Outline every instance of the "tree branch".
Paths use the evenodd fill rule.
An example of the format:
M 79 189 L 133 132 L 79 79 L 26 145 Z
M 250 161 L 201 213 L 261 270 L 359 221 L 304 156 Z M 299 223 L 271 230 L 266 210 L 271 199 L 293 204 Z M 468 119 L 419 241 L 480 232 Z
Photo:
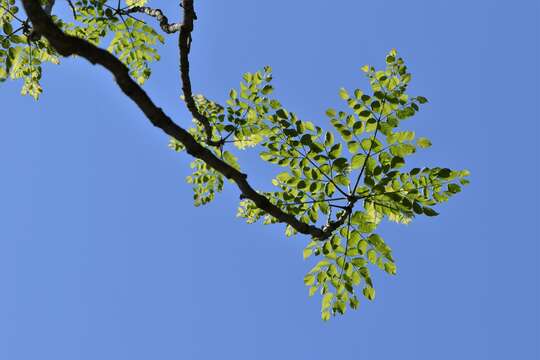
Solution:
M 67 0 L 67 2 L 72 11 L 73 17 L 76 21 L 77 19 L 77 14 L 76 9 L 72 1 L 71 0 Z
M 109 52 L 93 45 L 83 39 L 65 34 L 53 23 L 51 19 L 42 9 L 38 0 L 22 0 L 23 5 L 36 31 L 45 37 L 58 53 L 63 56 L 77 55 L 87 59 L 90 63 L 101 65 L 113 74 L 119 87 L 141 110 L 154 126 L 158 128 L 184 145 L 189 154 L 202 160 L 211 167 L 236 183 L 241 192 L 243 197 L 252 200 L 257 207 L 274 217 L 280 222 L 288 224 L 300 233 L 310 235 L 315 238 L 322 240 L 330 236 L 331 232 L 316 227 L 303 222 L 272 204 L 269 199 L 259 193 L 251 187 L 247 180 L 247 176 L 215 156 L 209 149 L 198 143 L 190 133 L 173 122 L 170 117 L 165 114 L 161 108 L 157 107 L 142 88 L 130 77 L 128 68 L 119 60 Z M 183 5 L 187 5 L 187 18 L 192 20 L 187 22 L 188 26 L 193 21 L 194 15 L 191 1 L 185 0 Z M 186 47 L 190 31 L 181 31 L 180 42 L 182 47 Z M 194 105 L 193 100 L 189 95 L 192 106 Z M 185 57 L 187 58 L 187 52 L 183 51 Z M 190 91 L 185 92 L 191 96 Z
M 134 6 L 134 7 L 121 11 L 121 13 L 128 14 L 139 12 L 137 13 L 143 13 L 147 15 L 155 18 L 159 23 L 161 28 L 165 33 L 172 34 L 178 32 L 182 28 L 182 23 L 170 23 L 169 25 L 168 19 L 163 13 L 160 9 L 154 9 L 149 7 L 143 6 Z
M 224 145 L 222 141 L 216 141 L 212 140 L 212 127 L 207 117 L 200 113 L 193 98 L 190 76 L 190 72 L 189 55 L 191 43 L 191 34 L 193 30 L 193 24 L 196 17 L 193 5 L 193 0 L 182 0 L 183 14 L 183 23 L 180 30 L 179 39 L 180 63 L 180 69 L 183 93 L 187 108 L 193 116 L 204 128 L 206 136 L 206 143 L 212 146 L 219 146 Z

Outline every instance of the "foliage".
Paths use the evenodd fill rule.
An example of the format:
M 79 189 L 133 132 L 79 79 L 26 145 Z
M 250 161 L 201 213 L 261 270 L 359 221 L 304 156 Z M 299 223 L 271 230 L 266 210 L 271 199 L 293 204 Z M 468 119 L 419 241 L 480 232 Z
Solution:
M 347 306 L 355 310 L 359 305 L 358 288 L 364 297 L 373 301 L 375 292 L 369 266 L 374 265 L 391 275 L 395 275 L 397 270 L 391 249 L 376 230 L 384 218 L 397 223 L 408 224 L 417 215 L 434 216 L 439 215 L 432 207 L 461 191 L 461 185 L 467 184 L 467 171 L 455 171 L 442 167 L 404 169 L 407 157 L 431 146 L 431 141 L 410 131 L 398 131 L 401 122 L 414 116 L 428 100 L 421 96 L 411 97 L 406 91 L 412 77 L 403 61 L 394 49 L 386 56 L 386 69 L 378 71 L 370 66 L 361 67 L 371 86 L 369 94 L 357 89 L 349 93 L 345 88 L 338 91 L 348 110 L 327 109 L 326 114 L 334 130 L 325 130 L 287 110 L 276 100 L 270 97 L 273 91 L 271 69 L 266 67 L 260 72 L 245 74 L 238 90 L 231 90 L 225 107 L 203 98 L 198 99 L 199 109 L 214 123 L 214 140 L 224 140 L 222 150 L 229 142 L 242 149 L 259 145 L 261 159 L 284 169 L 272 181 L 276 191 L 264 193 L 273 203 L 307 223 L 316 224 L 330 223 L 334 217 L 346 219 L 330 238 L 323 241 L 312 239 L 303 252 L 304 258 L 315 257 L 319 259 L 303 280 L 311 296 L 318 292 L 322 295 L 322 318 L 327 321 L 332 315 L 345 313 Z M 192 177 L 205 178 L 195 186 L 195 205 L 208 203 L 221 188 L 214 185 L 223 183 L 222 174 L 209 171 L 203 176 L 199 167 Z M 237 214 L 251 224 L 262 218 L 265 224 L 276 223 L 275 219 L 260 209 L 251 200 L 242 200 Z M 191 129 L 202 142 L 205 134 L 199 126 Z M 288 225 L 285 232 L 289 237 L 297 232 Z M 171 147 L 181 151 L 177 141 L 171 140 Z
M 74 21 L 67 22 L 55 16 L 52 17 L 56 23 L 62 30 L 71 35 L 83 38 L 98 46 L 103 40 L 109 40 L 108 50 L 114 54 L 129 67 L 132 76 L 136 79 L 138 83 L 142 84 L 151 76 L 150 62 L 159 60 L 156 45 L 164 42 L 163 36 L 157 33 L 153 27 L 135 18 L 124 11 L 126 7 L 113 7 L 107 4 L 107 0 L 79 0 L 73 2 L 74 8 Z M 59 58 L 46 39 L 42 38 L 36 39 L 31 38 L 30 24 L 20 16 L 20 6 L 15 5 L 15 0 L 0 0 L 0 27 L 4 34 L 0 33 L 0 81 L 4 81 L 8 76 L 14 79 L 20 79 L 24 81 L 21 93 L 25 95 L 30 95 L 37 100 L 42 92 L 42 88 L 40 84 L 43 63 L 48 62 L 59 65 Z M 127 5 L 144 5 L 145 1 L 127 1 Z M 49 1 L 43 0 L 44 5 Z
M 466 170 L 452 170 L 445 167 L 406 168 L 407 158 L 421 149 L 430 148 L 431 140 L 401 129 L 401 123 L 414 116 L 427 101 L 423 96 L 410 96 L 407 90 L 412 77 L 402 59 L 394 49 L 386 56 L 386 66 L 382 71 L 367 65 L 361 68 L 370 83 L 369 91 L 340 89 L 339 94 L 344 103 L 343 109 L 326 110 L 327 125 L 317 125 L 284 108 L 273 96 L 272 69 L 268 67 L 254 73 L 245 73 L 238 89 L 231 90 L 223 106 L 200 95 L 193 97 L 196 108 L 212 126 L 209 134 L 198 120 L 189 131 L 196 141 L 222 161 L 239 170 L 237 151 L 253 149 L 259 152 L 261 159 L 281 169 L 272 181 L 273 191 L 261 192 L 272 204 L 306 224 L 318 226 L 330 233 L 324 238 L 313 237 L 303 251 L 304 259 L 314 258 L 315 264 L 303 279 L 310 296 L 318 293 L 322 296 L 321 318 L 326 321 L 333 315 L 346 313 L 347 308 L 357 309 L 362 295 L 369 300 L 375 299 L 375 291 L 370 272 L 373 265 L 394 276 L 398 270 L 391 249 L 377 229 L 384 219 L 407 225 L 417 216 L 436 216 L 435 205 L 446 201 L 468 183 Z M 109 6 L 106 0 L 78 0 L 73 3 L 74 23 L 52 17 L 57 25 L 68 34 L 83 38 L 94 44 L 109 40 L 108 50 L 114 54 L 129 68 L 131 76 L 141 84 L 151 75 L 150 62 L 160 60 L 155 45 L 165 39 L 151 27 L 133 16 L 125 9 L 145 5 L 146 1 L 127 1 L 125 8 Z M 24 78 L 23 93 L 37 98 L 41 92 L 40 80 L 42 62 L 58 63 L 58 57 L 45 38 L 33 38 L 27 21 L 17 17 L 18 9 L 13 0 L 0 0 L 0 24 L 5 35 L 2 40 L 0 77 Z M 224 188 L 225 176 L 197 157 L 191 164 L 193 172 L 186 180 L 193 186 L 195 206 L 207 204 Z M 246 197 L 240 202 L 237 214 L 249 223 L 273 224 L 279 221 Z M 169 146 L 176 151 L 184 151 L 185 147 L 179 140 L 172 138 Z M 298 233 L 290 224 L 284 229 L 287 237 Z M 13 22 L 20 22 L 20 28 L 14 30 Z

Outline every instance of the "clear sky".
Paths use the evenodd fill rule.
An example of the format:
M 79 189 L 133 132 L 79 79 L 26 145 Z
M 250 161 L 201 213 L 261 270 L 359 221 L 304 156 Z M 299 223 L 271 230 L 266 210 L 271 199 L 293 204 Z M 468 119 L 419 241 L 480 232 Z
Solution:
M 247 225 L 235 217 L 239 192 L 231 185 L 209 207 L 193 208 L 191 188 L 184 181 L 190 159 L 167 149 L 168 138 L 154 128 L 120 92 L 108 73 L 77 58 L 44 69 L 44 97 L 38 102 L 19 95 L 20 83 L 1 83 L 0 160 L 0 360 L 271 359 L 540 359 L 539 177 L 540 95 L 540 2 L 535 0 L 427 1 L 265 1 L 241 0 L 233 1 L 197 1 L 198 16 L 191 55 L 194 90 L 221 101 L 246 71 L 254 71 L 268 64 L 274 67 L 276 96 L 302 118 L 326 125 L 325 108 L 339 106 L 338 88 L 367 87 L 359 68 L 367 63 L 382 67 L 387 50 L 397 47 L 413 74 L 411 92 L 431 99 L 422 112 L 407 123 L 417 134 L 429 137 L 435 146 L 415 156 L 420 163 L 470 169 L 472 185 L 439 209 L 439 218 L 419 219 L 410 225 L 385 224 L 380 231 L 394 249 L 399 275 L 393 278 L 375 269 L 377 300 L 324 324 L 320 319 L 320 299 L 309 297 L 301 279 L 311 266 L 300 255 L 307 237 L 285 238 L 282 226 Z M 156 102 L 179 123 L 188 126 L 190 117 L 179 100 L 176 39 L 171 38 L 146 88 Z M 279 170 L 250 158 L 243 165 L 260 185 Z M 152 1 L 177 19 L 172 1 Z

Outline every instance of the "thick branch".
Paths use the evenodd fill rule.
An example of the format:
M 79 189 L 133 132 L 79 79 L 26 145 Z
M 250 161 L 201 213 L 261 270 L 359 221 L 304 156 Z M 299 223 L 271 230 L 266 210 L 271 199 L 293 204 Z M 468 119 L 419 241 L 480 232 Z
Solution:
M 163 13 L 160 9 L 154 9 L 149 7 L 141 6 L 135 6 L 123 11 L 122 12 L 126 14 L 129 14 L 137 12 L 142 13 L 155 18 L 159 23 L 161 28 L 165 33 L 172 34 L 177 32 L 181 30 L 182 24 L 180 23 L 170 23 L 169 25 L 168 19 Z
M 197 142 L 191 134 L 173 122 L 160 108 L 155 105 L 143 89 L 130 77 L 128 68 L 114 56 L 107 51 L 97 47 L 82 39 L 64 34 L 52 21 L 40 6 L 38 0 L 22 0 L 26 12 L 33 24 L 36 31 L 45 36 L 57 52 L 63 56 L 77 55 L 83 57 L 93 64 L 98 64 L 104 67 L 113 74 L 118 85 L 121 89 L 142 111 L 154 126 L 158 127 L 167 134 L 183 144 L 189 154 L 204 161 L 211 167 L 236 183 L 241 192 L 243 197 L 252 200 L 256 206 L 282 222 L 290 225 L 300 233 L 310 235 L 315 238 L 324 239 L 331 234 L 316 227 L 300 221 L 293 216 L 286 213 L 272 203 L 264 196 L 255 191 L 247 181 L 247 176 L 218 158 L 209 150 Z

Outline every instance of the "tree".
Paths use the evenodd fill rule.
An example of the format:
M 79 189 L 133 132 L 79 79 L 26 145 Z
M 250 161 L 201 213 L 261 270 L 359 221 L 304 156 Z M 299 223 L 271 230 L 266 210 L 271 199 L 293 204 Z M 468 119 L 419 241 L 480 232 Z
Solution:
M 260 220 L 265 224 L 284 223 L 286 235 L 304 234 L 311 238 L 304 251 L 304 259 L 313 256 L 320 259 L 304 278 L 310 295 L 322 294 L 322 318 L 327 321 L 332 315 L 345 313 L 347 306 L 356 310 L 359 304 L 358 290 L 369 300 L 374 300 L 375 292 L 370 273 L 370 265 L 375 265 L 392 275 L 396 273 L 396 265 L 390 248 L 376 230 L 383 219 L 407 224 L 417 215 L 437 216 L 433 206 L 447 200 L 468 183 L 466 170 L 456 171 L 443 167 L 405 168 L 406 158 L 420 149 L 431 147 L 431 142 L 425 137 L 416 138 L 414 131 L 399 131 L 401 122 L 413 116 L 428 99 L 421 96 L 410 96 L 407 91 L 411 76 L 403 59 L 392 49 L 385 58 L 386 67 L 383 71 L 367 65 L 362 68 L 370 83 L 370 91 L 340 89 L 339 94 L 345 104 L 342 110 L 328 109 L 326 114 L 333 129 L 302 120 L 273 97 L 272 72 L 270 67 L 244 75 L 239 88 L 229 91 L 227 103 L 221 104 L 192 93 L 189 58 L 191 36 L 196 18 L 193 0 L 182 0 L 183 22 L 171 23 L 161 10 L 149 7 L 146 0 L 126 0 L 125 6 L 120 3 L 109 4 L 107 0 L 87 0 L 67 1 L 73 16 L 71 23 L 54 15 L 55 0 L 21 0 L 28 18 L 23 20 L 14 0 L 0 0 L 0 22 L 3 29 L 0 78 L 23 79 L 22 94 L 38 98 L 42 91 L 40 82 L 42 62 L 59 63 L 61 57 L 79 56 L 112 72 L 120 89 L 140 108 L 151 123 L 171 137 L 170 147 L 177 152 L 186 152 L 195 158 L 192 164 L 193 174 L 186 180 L 193 185 L 195 206 L 207 204 L 222 190 L 226 179 L 238 187 L 241 199 L 238 214 L 251 224 Z M 177 32 L 179 37 L 180 75 L 185 103 L 194 118 L 194 126 L 187 130 L 177 124 L 153 102 L 142 86 L 151 75 L 150 62 L 159 60 L 156 45 Z M 258 149 L 262 160 L 283 168 L 273 180 L 274 191 L 258 191 L 252 187 L 235 154 L 248 149 Z M 153 28 L 149 18 L 155 18 L 163 35 Z M 107 50 L 97 47 L 104 40 L 110 41 Z

